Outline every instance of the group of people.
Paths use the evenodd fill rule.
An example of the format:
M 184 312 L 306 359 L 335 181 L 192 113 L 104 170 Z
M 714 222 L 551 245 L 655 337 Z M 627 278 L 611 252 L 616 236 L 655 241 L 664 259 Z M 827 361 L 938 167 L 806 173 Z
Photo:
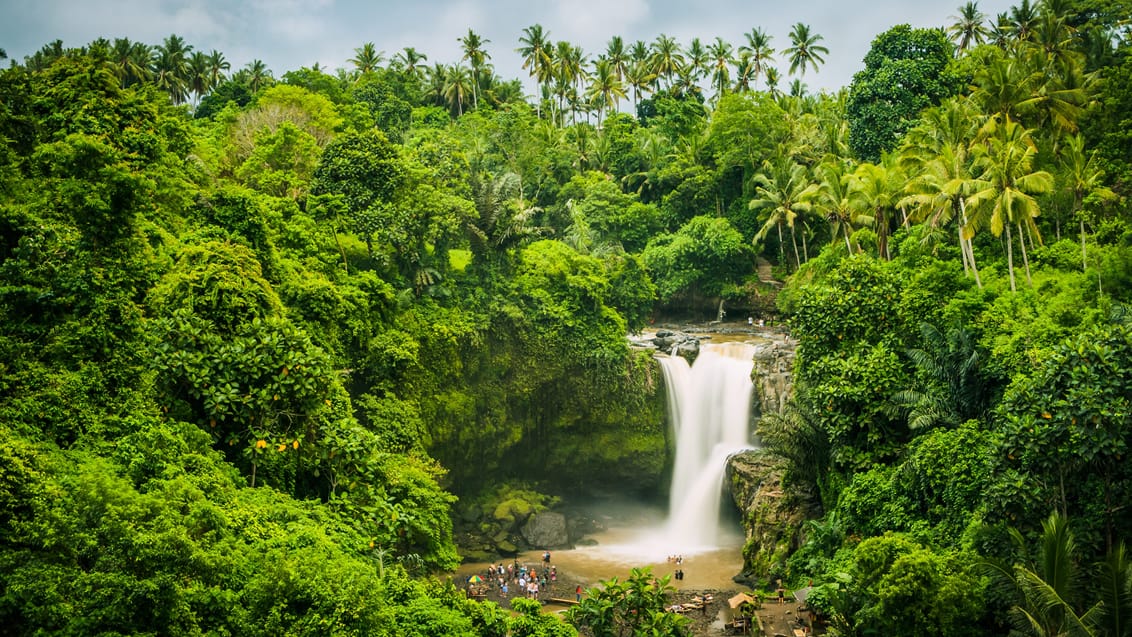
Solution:
M 542 569 L 524 564 L 520 565 L 518 560 L 505 566 L 501 563 L 488 565 L 481 580 L 485 590 L 499 590 L 501 598 L 507 598 L 511 593 L 513 585 L 516 595 L 524 595 L 530 599 L 541 600 L 544 592 L 549 593 L 553 584 L 557 582 L 557 567 L 550 563 L 550 552 L 544 552 Z M 476 596 L 477 592 L 474 580 L 478 574 L 467 577 L 469 595 Z
M 668 563 L 677 565 L 677 567 L 673 575 L 674 579 L 681 582 L 684 578 L 684 572 L 681 567 L 683 560 L 682 555 L 670 555 L 667 559 Z

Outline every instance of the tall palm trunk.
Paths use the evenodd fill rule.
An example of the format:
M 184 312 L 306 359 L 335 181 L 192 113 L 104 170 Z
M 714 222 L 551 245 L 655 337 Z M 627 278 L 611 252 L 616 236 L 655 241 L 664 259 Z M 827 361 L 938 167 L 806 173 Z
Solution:
M 790 229 L 792 241 L 794 256 L 795 254 L 795 272 L 800 266 L 800 260 L 797 241 L 795 228 L 792 225 Z
M 1027 283 L 1029 287 L 1033 287 L 1030 268 L 1028 261 L 1028 257 L 1025 243 L 1023 230 L 1021 222 L 1018 222 L 1019 236 L 1026 276 Z
M 1009 224 L 1004 224 L 1006 232 L 1006 243 L 1008 262 L 1008 268 L 1011 291 L 1016 293 L 1016 288 L 1014 272 L 1012 242 L 1011 232 Z
M 976 263 L 975 256 L 973 250 L 973 239 L 964 239 L 962 235 L 964 229 L 968 224 L 964 199 L 960 198 L 959 202 L 961 217 L 960 217 L 962 224 L 959 229 L 961 249 L 965 250 L 973 272 L 978 288 L 982 290 L 981 278 Z

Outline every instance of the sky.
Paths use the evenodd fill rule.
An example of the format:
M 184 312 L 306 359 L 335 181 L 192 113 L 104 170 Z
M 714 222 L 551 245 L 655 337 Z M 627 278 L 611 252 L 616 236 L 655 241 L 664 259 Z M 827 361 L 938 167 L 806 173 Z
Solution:
M 389 58 L 409 45 L 428 56 L 428 63 L 457 63 L 462 55 L 458 40 L 470 29 L 488 41 L 486 49 L 499 77 L 523 80 L 529 94 L 534 88 L 516 50 L 525 27 L 539 23 L 554 41 L 565 40 L 581 47 L 591 59 L 604 51 L 611 36 L 621 35 L 627 45 L 638 39 L 651 43 L 660 33 L 674 37 L 684 47 L 695 36 L 708 45 L 718 36 L 736 46 L 745 43 L 744 35 L 757 26 L 772 36 L 771 46 L 779 51 L 790 46 L 789 34 L 794 23 L 806 23 L 830 51 L 818 73 L 809 68 L 801 78 L 810 91 L 835 90 L 849 85 L 874 37 L 893 26 L 933 27 L 950 25 L 964 0 L 805 0 L 798 3 L 762 0 L 715 0 L 711 2 L 660 0 L 277 0 L 0 0 L 0 45 L 12 60 L 20 60 L 57 38 L 70 48 L 84 45 L 99 37 L 123 37 L 155 45 L 174 32 L 197 50 L 222 52 L 235 70 L 258 58 L 278 77 L 285 72 L 318 63 L 329 70 L 348 66 L 355 49 L 370 41 Z M 992 18 L 1017 3 L 1010 0 L 979 0 L 979 9 Z M 789 62 L 779 54 L 776 61 L 786 87 Z

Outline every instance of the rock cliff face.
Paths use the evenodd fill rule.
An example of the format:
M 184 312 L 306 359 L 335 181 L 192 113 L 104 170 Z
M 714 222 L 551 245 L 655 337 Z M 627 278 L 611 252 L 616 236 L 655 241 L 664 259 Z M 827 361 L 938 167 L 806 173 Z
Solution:
M 787 556 L 799 546 L 801 527 L 805 517 L 798 505 L 798 499 L 782 487 L 784 468 L 780 460 L 761 449 L 734 455 L 728 463 L 727 479 L 734 502 L 741 511 L 747 539 L 743 550 L 744 562 L 743 571 L 734 579 L 755 586 L 781 573 Z M 754 356 L 755 362 L 751 377 L 754 384 L 753 418 L 755 422 L 765 414 L 782 413 L 792 393 L 792 371 L 795 351 L 793 342 L 784 337 L 777 337 L 759 346 Z
M 769 413 L 782 413 L 792 393 L 792 372 L 795 354 L 795 344 L 787 338 L 780 336 L 758 346 L 754 358 L 754 367 L 752 375 L 755 391 L 754 411 L 756 417 Z

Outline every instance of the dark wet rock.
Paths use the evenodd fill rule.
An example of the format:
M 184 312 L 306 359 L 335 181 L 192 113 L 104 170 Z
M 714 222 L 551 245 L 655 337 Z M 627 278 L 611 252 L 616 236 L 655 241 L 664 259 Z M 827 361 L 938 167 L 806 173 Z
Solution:
M 569 547 L 571 543 L 567 529 L 566 517 L 561 513 L 550 511 L 543 511 L 531 516 L 522 529 L 522 536 L 531 547 L 544 549 Z

